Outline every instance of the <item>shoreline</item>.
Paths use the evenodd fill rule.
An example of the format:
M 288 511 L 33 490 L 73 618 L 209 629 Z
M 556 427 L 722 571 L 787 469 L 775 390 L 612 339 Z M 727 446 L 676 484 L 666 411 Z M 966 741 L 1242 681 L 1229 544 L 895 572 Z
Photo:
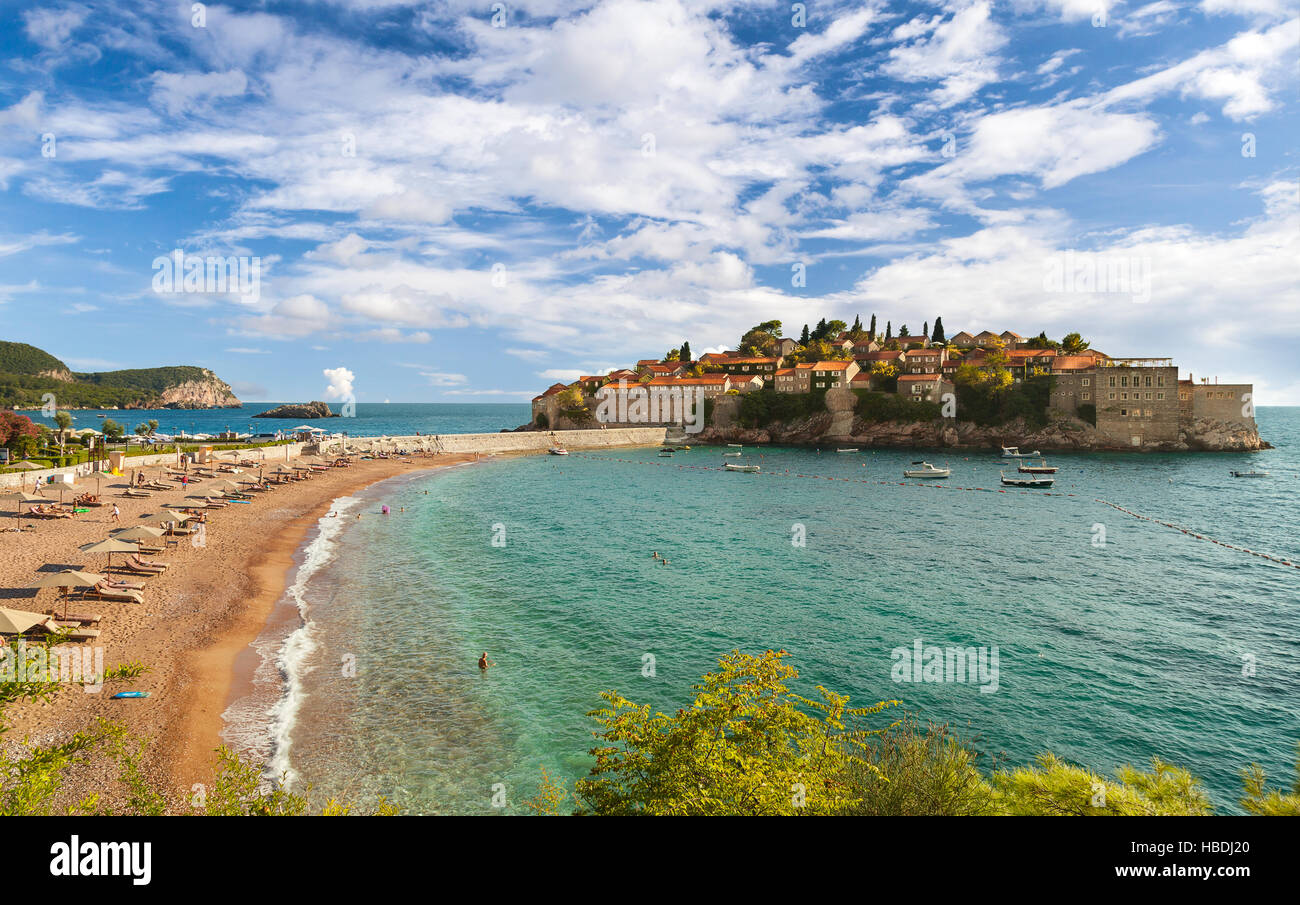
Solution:
M 248 666 L 256 667 L 258 654 L 250 645 L 262 634 L 285 592 L 304 540 L 335 500 L 390 478 L 475 461 L 474 454 L 450 454 L 402 459 L 364 460 L 256 495 L 252 505 L 233 505 L 210 513 L 205 546 L 199 548 L 183 541 L 155 557 L 171 565 L 165 574 L 145 579 L 144 602 L 77 601 L 73 609 L 102 614 L 101 635 L 91 643 L 103 647 L 105 667 L 138 661 L 151 669 L 135 679 L 114 683 L 98 694 L 87 694 L 79 687 L 61 688 L 48 703 L 25 702 L 8 708 L 4 719 L 11 730 L 0 737 L 0 744 L 10 750 L 24 743 L 49 745 L 91 728 L 102 718 L 123 724 L 130 734 L 147 742 L 140 765 L 145 776 L 168 797 L 168 813 L 186 813 L 194 784 L 211 785 L 216 748 L 223 743 L 224 713 Z M 56 601 L 56 592 L 26 590 L 40 569 L 76 567 L 101 573 L 104 557 L 79 551 L 79 546 L 108 537 L 113 505 L 121 507 L 121 526 L 156 523 L 167 514 L 162 503 L 178 503 L 187 492 L 179 484 L 146 500 L 122 497 L 126 479 L 104 475 L 100 495 L 106 505 L 65 521 L 22 520 L 36 530 L 0 534 L 0 578 L 9 590 L 0 606 L 49 613 Z M 115 770 L 106 758 L 94 757 L 66 771 L 63 793 L 70 803 L 94 792 L 107 802 L 118 802 L 122 792 Z M 113 700 L 112 693 L 126 689 L 149 691 L 149 699 Z

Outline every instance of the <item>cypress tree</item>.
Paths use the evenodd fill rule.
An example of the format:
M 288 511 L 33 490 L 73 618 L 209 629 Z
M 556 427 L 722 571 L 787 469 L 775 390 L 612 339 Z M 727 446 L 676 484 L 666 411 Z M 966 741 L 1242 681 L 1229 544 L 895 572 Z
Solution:
M 873 313 L 870 319 L 870 324 L 869 331 L 870 339 L 874 341 L 876 338 L 876 327 L 877 323 L 875 314 Z
M 936 317 L 932 339 L 935 343 L 946 344 L 946 339 L 941 317 Z

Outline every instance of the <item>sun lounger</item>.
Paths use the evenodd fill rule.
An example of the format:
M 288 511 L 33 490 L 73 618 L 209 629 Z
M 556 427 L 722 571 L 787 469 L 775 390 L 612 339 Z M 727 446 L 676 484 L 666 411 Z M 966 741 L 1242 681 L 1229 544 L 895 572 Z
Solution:
M 165 570 L 169 565 L 168 563 L 152 560 L 146 560 L 141 558 L 136 554 L 130 554 L 127 558 L 128 562 L 139 567 L 145 568 Z
M 81 596 L 88 598 L 122 602 L 128 602 L 143 603 L 143 594 L 139 591 L 113 589 L 101 583 L 82 592 Z
M 67 613 L 55 620 L 62 624 L 65 622 L 70 622 L 85 625 L 91 625 L 100 623 L 103 618 L 101 614 L 91 614 Z
M 120 495 L 125 497 L 140 498 L 149 498 L 152 494 L 149 492 L 132 488 L 124 491 Z
M 100 636 L 100 630 L 92 628 L 76 628 L 66 633 L 66 639 L 73 641 L 83 641 L 92 640 Z
M 122 581 L 117 579 L 110 578 L 106 581 L 101 583 L 116 590 L 144 590 L 144 583 Z

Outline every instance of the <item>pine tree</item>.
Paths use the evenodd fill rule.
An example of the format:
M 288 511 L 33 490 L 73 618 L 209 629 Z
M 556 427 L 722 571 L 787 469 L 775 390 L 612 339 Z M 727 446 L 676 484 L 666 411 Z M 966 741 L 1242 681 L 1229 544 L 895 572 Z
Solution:
M 923 329 L 921 336 L 928 339 L 930 334 L 928 321 L 923 323 Z
M 906 324 L 903 324 L 900 329 L 899 337 L 907 337 L 911 335 Z
M 862 329 L 862 323 L 861 325 L 860 315 L 855 315 L 855 320 L 853 323 L 851 330 L 855 336 L 861 333 Z
M 946 344 L 946 339 L 941 317 L 936 317 L 932 339 L 935 343 Z
M 681 345 L 679 357 L 681 362 L 688 363 L 692 361 L 690 347 L 688 341 L 684 341 Z
M 808 324 L 804 324 L 803 327 L 799 342 L 801 346 L 805 346 L 806 347 L 811 340 L 809 328 Z

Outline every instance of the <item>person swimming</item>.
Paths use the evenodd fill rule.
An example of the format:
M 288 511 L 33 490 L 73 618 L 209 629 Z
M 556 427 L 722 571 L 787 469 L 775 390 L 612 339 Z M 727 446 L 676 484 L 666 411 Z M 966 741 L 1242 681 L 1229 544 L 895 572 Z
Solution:
M 488 655 L 484 651 L 478 661 L 478 666 L 482 671 L 486 672 L 489 667 L 496 664 L 488 660 Z

